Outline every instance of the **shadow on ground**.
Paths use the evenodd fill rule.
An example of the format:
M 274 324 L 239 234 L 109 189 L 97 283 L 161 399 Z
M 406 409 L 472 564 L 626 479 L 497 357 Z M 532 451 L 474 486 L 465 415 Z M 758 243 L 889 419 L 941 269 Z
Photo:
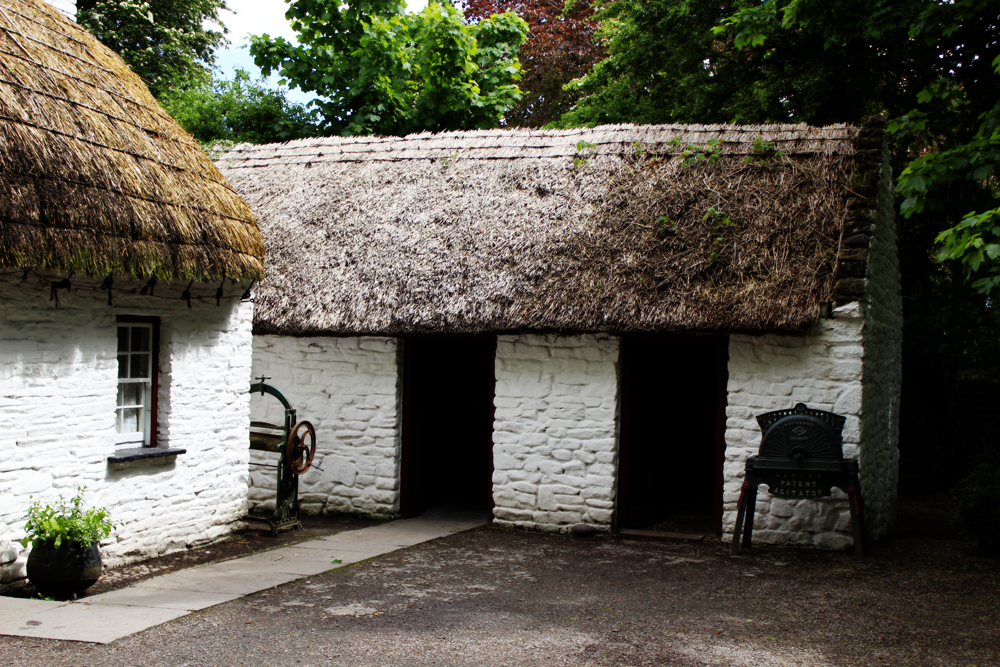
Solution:
M 770 667 L 828 665 L 997 665 L 1000 654 L 1000 560 L 976 555 L 970 543 L 900 535 L 883 541 L 866 564 L 857 565 L 850 554 L 787 548 L 756 547 L 752 555 L 733 557 L 718 539 L 699 543 L 621 541 L 607 536 L 577 541 L 565 536 L 484 528 L 417 546 L 269 590 L 199 612 L 105 646 L 0 636 L 0 655 L 13 665 L 351 665 L 749 665 Z

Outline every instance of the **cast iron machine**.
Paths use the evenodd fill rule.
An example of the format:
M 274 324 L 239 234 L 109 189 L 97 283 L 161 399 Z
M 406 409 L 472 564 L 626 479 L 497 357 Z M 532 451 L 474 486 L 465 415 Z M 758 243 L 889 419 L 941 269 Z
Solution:
M 252 421 L 248 447 L 252 450 L 273 452 L 278 454 L 277 465 L 251 461 L 250 465 L 277 468 L 277 481 L 274 511 L 271 515 L 255 513 L 249 514 L 245 519 L 267 523 L 274 535 L 281 530 L 301 527 L 298 515 L 298 478 L 311 468 L 316 448 L 316 436 L 314 426 L 309 421 L 297 421 L 296 412 L 284 395 L 275 387 L 264 382 L 269 378 L 260 376 L 261 381 L 251 385 L 250 393 L 258 392 L 271 395 L 279 401 L 284 409 L 284 422 L 282 426 L 265 422 Z
M 852 526 L 856 559 L 861 563 L 865 554 L 866 540 L 858 460 L 843 457 L 842 432 L 847 418 L 833 413 L 809 408 L 800 402 L 794 408 L 766 413 L 756 417 L 763 435 L 758 455 L 748 457 L 745 467 L 745 477 L 737 505 L 738 509 L 732 545 L 733 555 L 751 546 L 756 501 L 759 485 L 766 484 L 772 496 L 790 499 L 816 499 L 831 496 L 833 487 L 840 488 L 847 496 Z

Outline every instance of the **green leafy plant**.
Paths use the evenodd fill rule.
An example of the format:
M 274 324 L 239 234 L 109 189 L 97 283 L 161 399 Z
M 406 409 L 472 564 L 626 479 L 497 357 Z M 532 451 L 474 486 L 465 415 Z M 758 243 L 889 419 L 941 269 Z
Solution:
M 706 146 L 700 146 L 696 144 L 688 144 L 680 154 L 684 165 L 689 165 L 697 163 L 707 159 L 711 163 L 715 163 L 719 157 L 718 146 L 723 142 L 718 138 L 711 138 L 706 141 Z
M 706 212 L 702 219 L 703 222 L 711 221 L 713 223 L 712 246 L 721 246 L 724 242 L 726 238 L 721 234 L 725 229 L 732 226 L 732 222 L 726 213 L 714 207 L 710 207 Z M 713 260 L 717 258 L 719 254 L 718 248 L 710 253 L 709 258 Z
M 108 510 L 104 508 L 83 509 L 83 497 L 86 487 L 79 487 L 76 496 L 69 500 L 61 499 L 55 506 L 43 505 L 37 501 L 33 501 L 29 508 L 25 528 L 26 536 L 21 542 L 24 547 L 34 541 L 52 542 L 57 549 L 64 542 L 76 542 L 88 546 L 109 536 L 115 525 L 108 517 Z

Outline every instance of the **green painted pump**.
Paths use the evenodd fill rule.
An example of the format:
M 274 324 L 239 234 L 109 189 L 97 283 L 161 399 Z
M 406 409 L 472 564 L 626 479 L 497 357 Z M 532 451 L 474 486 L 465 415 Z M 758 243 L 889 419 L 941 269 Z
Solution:
M 250 385 L 250 393 L 268 394 L 277 399 L 284 409 L 284 425 L 279 425 L 253 420 L 250 425 L 249 449 L 278 453 L 278 465 L 251 461 L 251 465 L 278 469 L 274 511 L 270 514 L 251 513 L 244 519 L 267 523 L 272 533 L 301 526 L 299 519 L 298 494 L 298 478 L 311 468 L 316 448 L 316 436 L 314 426 L 309 421 L 296 421 L 296 411 L 280 390 L 264 381 L 270 379 L 261 375 L 260 382 Z

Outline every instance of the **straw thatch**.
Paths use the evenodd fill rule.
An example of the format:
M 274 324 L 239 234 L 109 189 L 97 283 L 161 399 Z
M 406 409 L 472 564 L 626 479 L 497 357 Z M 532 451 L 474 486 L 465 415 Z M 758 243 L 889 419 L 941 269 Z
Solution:
M 310 139 L 279 145 L 234 147 L 217 163 L 260 219 L 271 272 L 256 293 L 255 332 L 299 335 L 530 331 L 573 332 L 698 331 L 792 331 L 818 319 L 819 303 L 833 300 L 838 252 L 849 217 L 850 185 L 871 169 L 879 151 L 860 148 L 858 127 L 611 126 L 569 131 L 504 130 L 415 135 L 406 138 Z M 718 157 L 685 164 L 694 155 L 680 155 L 690 143 L 705 147 L 712 138 L 719 138 Z
M 33 0 L 0 0 L 0 177 L 6 197 L 0 198 L 0 266 L 40 268 L 98 276 L 113 274 L 133 278 L 253 280 L 262 276 L 263 241 L 250 211 L 190 136 L 160 108 L 139 77 L 118 56 L 49 5 Z

